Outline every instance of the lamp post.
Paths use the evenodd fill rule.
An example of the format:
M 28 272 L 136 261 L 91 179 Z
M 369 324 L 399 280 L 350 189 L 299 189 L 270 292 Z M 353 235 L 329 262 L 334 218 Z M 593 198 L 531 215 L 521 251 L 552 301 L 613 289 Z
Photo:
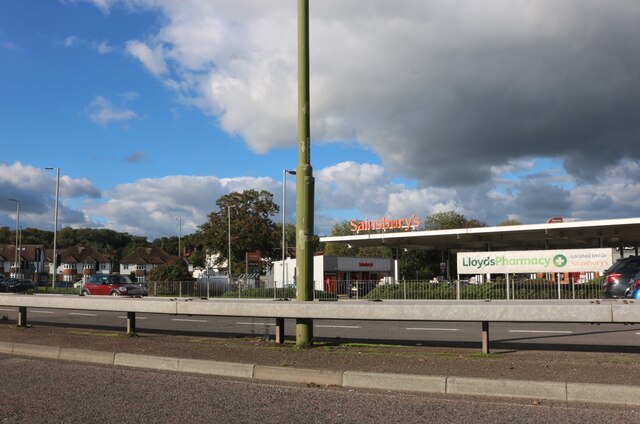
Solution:
M 51 170 L 56 169 L 56 196 L 54 212 L 54 231 L 52 263 L 52 288 L 55 288 L 56 277 L 57 273 L 57 239 L 58 217 L 59 193 L 59 186 L 60 168 L 48 167 L 44 169 Z
M 296 171 L 292 170 L 283 169 L 283 200 L 282 207 L 283 211 L 282 220 L 282 282 L 284 288 L 286 276 L 285 272 L 286 246 L 285 229 L 286 231 L 286 175 L 296 175 Z M 275 295 L 275 289 L 276 287 L 274 283 L 274 297 Z
M 296 290 L 296 301 L 312 301 L 314 293 L 313 288 L 313 254 L 312 250 L 314 198 L 314 181 L 310 156 L 310 121 L 309 46 L 309 0 L 298 0 L 298 164 L 296 168 L 296 265 L 297 269 Z M 297 318 L 296 323 L 296 346 L 305 347 L 312 344 L 313 336 L 313 319 L 307 318 Z
M 174 218 L 174 220 L 179 221 L 179 239 L 178 252 L 178 256 L 182 256 L 181 243 L 182 224 L 182 220 L 180 216 L 179 218 Z
M 19 278 L 19 268 L 18 264 L 19 260 L 19 231 L 20 205 L 20 201 L 15 199 L 8 199 L 16 203 L 16 225 L 15 248 L 15 254 L 14 265 L 16 271 L 14 274 L 14 278 Z
M 227 207 L 228 211 L 228 280 L 229 286 L 231 283 L 231 230 L 231 208 L 236 207 L 236 205 L 230 205 Z

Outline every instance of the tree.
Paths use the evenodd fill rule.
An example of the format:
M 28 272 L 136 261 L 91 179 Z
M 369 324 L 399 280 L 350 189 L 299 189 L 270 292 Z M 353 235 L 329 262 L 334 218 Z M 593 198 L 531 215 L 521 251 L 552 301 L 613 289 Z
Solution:
M 434 230 L 455 229 L 464 228 L 487 227 L 486 223 L 483 222 L 476 219 L 467 219 L 465 216 L 454 211 L 448 211 L 446 212 L 442 212 L 434 213 L 428 216 L 425 221 L 425 229 L 430 230 Z
M 324 250 L 324 254 L 330 256 L 364 257 L 378 257 L 387 258 L 392 256 L 391 248 L 380 246 L 360 247 L 350 246 L 346 243 L 326 243 Z M 351 226 L 348 220 L 335 224 L 332 228 L 331 236 L 342 236 L 351 235 Z
M 228 258 L 229 238 L 229 206 L 230 208 L 230 223 L 232 272 L 236 274 L 244 272 L 245 253 L 257 250 L 261 252 L 263 258 L 277 259 L 277 253 L 281 253 L 281 231 L 279 235 L 275 224 L 270 218 L 279 212 L 279 207 L 273 201 L 273 194 L 267 191 L 247 190 L 243 192 L 234 192 L 221 197 L 216 201 L 219 211 L 208 214 L 208 220 L 199 227 L 199 233 L 204 245 L 218 254 L 217 264 L 221 265 L 227 262 Z
M 510 219 L 507 219 L 498 224 L 498 226 L 506 226 L 521 225 L 523 224 L 519 221 L 518 220 L 509 218 Z
M 173 263 L 156 267 L 147 276 L 147 281 L 187 281 L 193 279 L 191 274 L 188 269 L 188 265 L 183 258 L 178 258 Z

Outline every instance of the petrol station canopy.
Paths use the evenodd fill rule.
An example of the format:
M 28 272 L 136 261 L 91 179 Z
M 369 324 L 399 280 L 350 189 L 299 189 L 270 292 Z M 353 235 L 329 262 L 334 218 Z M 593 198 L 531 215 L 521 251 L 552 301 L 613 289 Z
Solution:
M 608 247 L 617 248 L 637 248 L 640 244 L 640 218 L 617 219 L 550 223 L 489 227 L 485 227 L 438 230 L 383 232 L 345 236 L 329 236 L 320 238 L 320 242 L 329 242 L 346 243 L 354 247 L 383 246 L 394 248 L 458 251 L 493 251 L 600 248 Z

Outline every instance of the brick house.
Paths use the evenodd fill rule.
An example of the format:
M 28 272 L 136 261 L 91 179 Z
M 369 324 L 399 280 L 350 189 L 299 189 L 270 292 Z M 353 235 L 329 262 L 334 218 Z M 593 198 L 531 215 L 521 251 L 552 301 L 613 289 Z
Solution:
M 15 262 L 15 257 L 16 249 L 15 245 L 7 244 L 0 244 L 0 273 L 5 277 L 14 277 L 17 273 L 24 278 L 30 279 L 37 282 L 46 277 L 45 261 L 46 257 L 45 250 L 43 245 L 22 245 L 19 249 L 19 264 L 20 270 Z
M 90 276 L 98 273 L 107 274 L 112 272 L 112 264 L 105 256 L 92 247 L 78 246 L 74 246 L 60 251 L 58 261 L 59 263 L 56 272 L 57 280 L 60 280 L 60 275 L 62 275 L 62 281 L 71 282 L 81 280 L 85 281 Z M 49 264 L 49 270 L 52 265 L 52 250 L 48 250 Z
M 125 275 L 129 275 L 133 273 L 139 283 L 143 283 L 148 273 L 156 267 L 173 263 L 178 257 L 169 254 L 157 247 L 140 247 L 130 254 L 123 258 L 120 262 L 120 274 Z

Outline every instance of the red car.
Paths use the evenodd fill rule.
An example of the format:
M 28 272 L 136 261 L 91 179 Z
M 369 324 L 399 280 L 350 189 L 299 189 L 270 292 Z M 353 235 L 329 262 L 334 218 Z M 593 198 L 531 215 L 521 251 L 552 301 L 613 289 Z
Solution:
M 90 277 L 88 281 L 83 286 L 80 293 L 82 296 L 95 295 L 128 296 L 142 297 L 147 295 L 146 289 L 139 284 L 135 284 L 130 280 L 128 276 L 109 274 L 97 274 Z

